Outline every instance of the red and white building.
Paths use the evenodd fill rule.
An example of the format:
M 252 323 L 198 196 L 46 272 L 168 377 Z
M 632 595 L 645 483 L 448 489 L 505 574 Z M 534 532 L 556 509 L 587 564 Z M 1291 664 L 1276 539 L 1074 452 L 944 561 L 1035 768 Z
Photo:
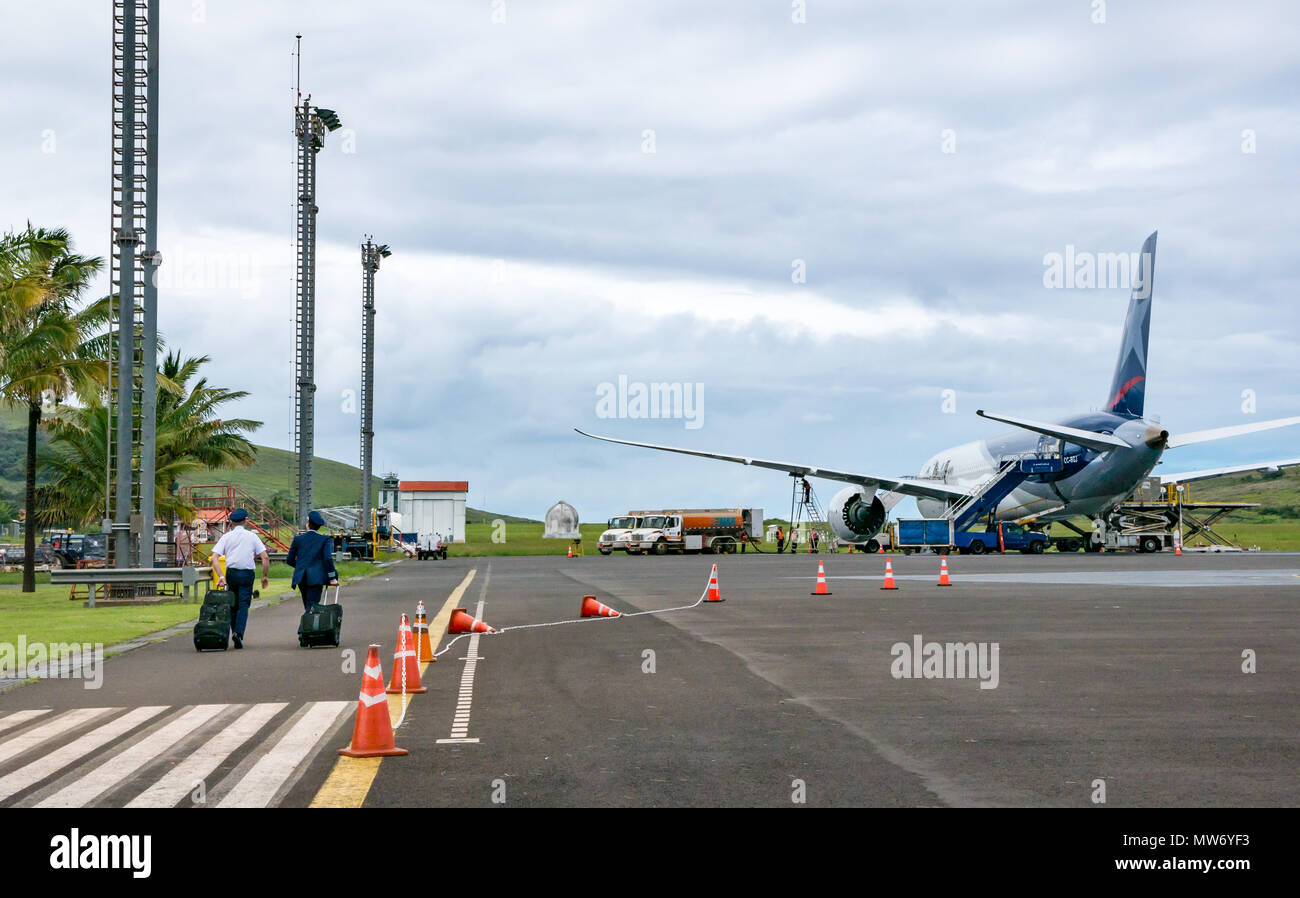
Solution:
M 381 493 L 381 504 L 400 515 L 402 533 L 417 535 L 439 533 L 445 541 L 464 542 L 466 533 L 466 508 L 469 486 L 468 481 L 398 481 L 396 491 L 391 490 L 392 480 L 388 479 Z

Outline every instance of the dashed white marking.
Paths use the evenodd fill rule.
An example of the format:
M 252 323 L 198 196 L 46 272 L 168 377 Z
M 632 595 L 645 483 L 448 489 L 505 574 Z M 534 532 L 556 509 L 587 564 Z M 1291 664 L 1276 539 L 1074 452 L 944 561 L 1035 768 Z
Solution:
M 482 659 L 477 652 L 481 633 L 470 636 L 457 702 L 449 738 L 437 740 L 437 744 L 466 744 L 479 742 L 478 738 L 468 738 L 469 721 L 471 717 L 473 685 L 477 662 Z M 491 571 L 490 567 L 483 582 L 474 617 L 483 620 L 484 597 Z
M 314 756 L 312 749 L 345 710 L 354 707 L 351 701 L 315 702 L 272 749 L 255 764 L 219 803 L 217 807 L 266 807 L 274 799 L 280 788 L 302 763 Z
M 68 744 L 26 765 L 0 779 L 0 802 L 37 783 L 79 759 L 92 753 L 111 741 L 166 710 L 168 706 L 147 706 L 135 709 L 97 728 Z
M 94 770 L 38 803 L 36 807 L 82 807 L 119 784 L 125 779 L 156 758 L 185 737 L 207 723 L 228 705 L 215 704 L 197 706 L 101 765 Z
M 171 808 L 194 790 L 197 784 L 205 780 L 226 758 L 260 730 L 266 723 L 287 706 L 286 701 L 254 705 L 142 793 L 125 806 L 130 807 Z

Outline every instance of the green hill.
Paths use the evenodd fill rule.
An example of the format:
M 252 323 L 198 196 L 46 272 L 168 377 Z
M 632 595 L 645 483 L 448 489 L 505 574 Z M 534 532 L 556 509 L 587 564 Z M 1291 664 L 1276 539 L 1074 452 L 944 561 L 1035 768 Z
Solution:
M 1265 472 L 1225 476 L 1190 484 L 1190 501 L 1260 502 L 1260 508 L 1233 512 L 1233 519 L 1245 522 L 1275 522 L 1281 520 L 1300 521 L 1300 468 L 1292 468 L 1273 473 Z
M 297 476 L 296 457 L 289 451 L 256 445 L 258 456 L 256 463 L 248 468 L 196 474 L 182 479 L 182 485 L 233 484 L 242 488 L 264 503 L 270 503 L 279 493 L 286 500 L 290 486 Z M 315 460 L 313 475 L 313 504 L 322 507 L 359 504 L 361 473 L 359 467 L 317 456 Z M 508 523 L 540 523 L 532 519 L 498 514 L 467 507 L 466 518 L 468 524 L 483 524 L 500 518 Z M 381 477 L 372 477 L 374 496 L 377 501 L 382 482 Z
M 256 445 L 257 461 L 247 468 L 195 473 L 181 478 L 181 485 L 233 484 L 242 488 L 264 503 L 269 503 L 280 493 L 287 497 L 292 484 L 297 480 L 297 457 L 289 451 Z M 314 461 L 313 476 L 313 504 L 324 507 L 360 504 L 361 474 L 358 467 L 317 456 Z M 372 487 L 376 499 L 382 484 L 381 477 L 372 477 Z

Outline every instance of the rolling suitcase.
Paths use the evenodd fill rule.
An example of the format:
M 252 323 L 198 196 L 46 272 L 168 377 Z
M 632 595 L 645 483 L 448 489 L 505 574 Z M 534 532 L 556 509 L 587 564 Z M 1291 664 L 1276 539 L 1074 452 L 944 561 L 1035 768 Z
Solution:
M 310 647 L 319 645 L 339 647 L 341 639 L 342 610 L 339 600 L 341 585 L 335 587 L 333 604 L 318 603 L 302 615 L 300 622 L 299 643 L 301 647 Z M 328 587 L 323 593 L 328 600 Z
M 210 589 L 206 594 L 193 633 L 194 646 L 197 651 L 214 650 L 224 651 L 228 649 L 232 623 L 237 600 L 234 591 Z

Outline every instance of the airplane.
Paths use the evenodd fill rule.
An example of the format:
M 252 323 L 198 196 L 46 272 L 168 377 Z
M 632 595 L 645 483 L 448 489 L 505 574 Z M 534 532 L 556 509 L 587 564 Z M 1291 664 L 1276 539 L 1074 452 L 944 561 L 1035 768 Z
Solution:
M 907 495 L 915 498 L 922 516 L 955 518 L 962 524 L 977 520 L 1045 523 L 1060 521 L 1081 534 L 1068 520 L 1082 515 L 1101 523 L 1153 470 L 1166 450 L 1298 424 L 1300 416 L 1173 434 L 1143 413 L 1157 233 L 1151 233 L 1142 246 L 1122 334 L 1119 353 L 1104 410 L 1075 415 L 1056 422 L 1043 422 L 1018 416 L 977 411 L 978 416 L 1017 428 L 1005 434 L 944 449 L 928 458 L 917 477 L 893 477 L 618 439 L 574 429 L 581 435 L 609 442 L 714 459 L 785 472 L 796 477 L 816 477 L 852 484 L 835 494 L 828 507 L 827 520 L 837 537 L 846 542 L 863 545 L 882 530 L 890 510 Z M 1300 457 L 1159 476 L 1162 486 L 1232 473 L 1300 466 Z

